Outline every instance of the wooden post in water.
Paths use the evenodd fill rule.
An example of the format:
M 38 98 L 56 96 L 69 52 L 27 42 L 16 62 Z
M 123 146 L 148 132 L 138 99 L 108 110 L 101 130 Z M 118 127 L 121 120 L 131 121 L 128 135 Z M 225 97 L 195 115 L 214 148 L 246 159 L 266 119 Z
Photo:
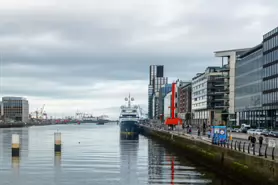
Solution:
M 57 152 L 61 152 L 61 133 L 60 132 L 56 132 L 55 134 L 54 132 L 54 148 L 55 154 Z
M 12 157 L 19 157 L 20 155 L 20 138 L 18 134 L 12 134 Z

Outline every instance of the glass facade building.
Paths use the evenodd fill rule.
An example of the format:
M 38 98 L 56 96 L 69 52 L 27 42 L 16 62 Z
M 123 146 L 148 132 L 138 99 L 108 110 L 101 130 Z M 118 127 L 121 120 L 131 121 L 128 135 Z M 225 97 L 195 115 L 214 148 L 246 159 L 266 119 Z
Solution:
M 236 63 L 235 92 L 235 111 L 237 115 L 237 124 L 249 124 L 254 127 L 258 127 L 263 126 L 264 122 L 262 118 L 264 113 L 262 110 L 262 87 L 263 57 L 263 45 L 259 44 L 253 48 L 239 56 L 239 57 Z
M 2 100 L 3 106 L 3 110 L 4 120 L 7 121 L 13 121 L 28 122 L 29 116 L 29 107 L 28 100 L 24 98 L 18 97 L 3 97 Z
M 236 66 L 236 89 L 235 87 L 236 96 L 235 100 L 237 116 L 237 122 L 240 124 L 246 123 L 247 124 L 251 124 L 251 127 L 259 127 L 271 129 L 278 129 L 278 57 L 278 27 L 263 35 L 262 43 L 239 56 Z
M 159 91 L 159 95 L 158 102 L 159 100 L 158 107 L 158 114 L 159 116 L 164 114 L 164 98 L 170 91 L 171 93 L 172 88 L 172 84 L 166 84 L 162 86 Z
M 159 92 L 160 89 L 163 85 L 168 83 L 168 78 L 166 77 L 164 77 L 164 66 L 162 65 L 151 65 L 149 68 L 149 77 L 148 96 L 148 115 L 149 119 L 152 119 L 157 117 L 158 115 L 158 109 L 157 111 L 158 104 L 158 100 L 154 100 L 154 99 L 158 99 L 158 95 L 157 98 L 154 98 L 155 95 L 156 97 L 156 93 Z
M 277 112 L 278 106 L 278 53 L 278 27 L 263 35 L 263 61 L 264 59 L 263 68 L 263 95 L 262 99 L 263 109 L 266 110 L 266 122 L 269 128 L 277 128 L 278 126 L 277 117 L 278 119 L 278 110 Z

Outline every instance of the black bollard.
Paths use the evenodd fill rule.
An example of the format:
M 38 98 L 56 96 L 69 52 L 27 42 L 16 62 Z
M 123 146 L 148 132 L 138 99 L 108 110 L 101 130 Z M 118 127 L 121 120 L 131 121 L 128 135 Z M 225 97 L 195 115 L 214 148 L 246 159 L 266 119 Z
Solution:
M 273 147 L 272 152 L 272 160 L 276 159 L 274 157 L 274 155 L 275 147 Z
M 265 158 L 267 158 L 267 153 L 268 145 L 266 145 L 265 152 Z

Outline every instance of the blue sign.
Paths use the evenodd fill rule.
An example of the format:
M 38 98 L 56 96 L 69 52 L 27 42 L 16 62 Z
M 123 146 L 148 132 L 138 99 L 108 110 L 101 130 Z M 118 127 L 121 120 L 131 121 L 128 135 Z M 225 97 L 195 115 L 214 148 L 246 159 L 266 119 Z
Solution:
M 213 143 L 218 142 L 220 142 L 225 143 L 227 139 L 227 130 L 226 126 L 211 126 L 211 135 L 213 142 Z

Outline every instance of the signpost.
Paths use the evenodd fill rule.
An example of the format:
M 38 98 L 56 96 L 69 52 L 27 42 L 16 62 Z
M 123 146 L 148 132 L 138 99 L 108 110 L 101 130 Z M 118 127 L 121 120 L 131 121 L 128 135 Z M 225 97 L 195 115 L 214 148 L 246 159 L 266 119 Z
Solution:
M 227 130 L 226 126 L 211 126 L 212 130 L 211 128 L 211 136 L 212 140 L 221 141 L 225 143 L 227 139 Z

